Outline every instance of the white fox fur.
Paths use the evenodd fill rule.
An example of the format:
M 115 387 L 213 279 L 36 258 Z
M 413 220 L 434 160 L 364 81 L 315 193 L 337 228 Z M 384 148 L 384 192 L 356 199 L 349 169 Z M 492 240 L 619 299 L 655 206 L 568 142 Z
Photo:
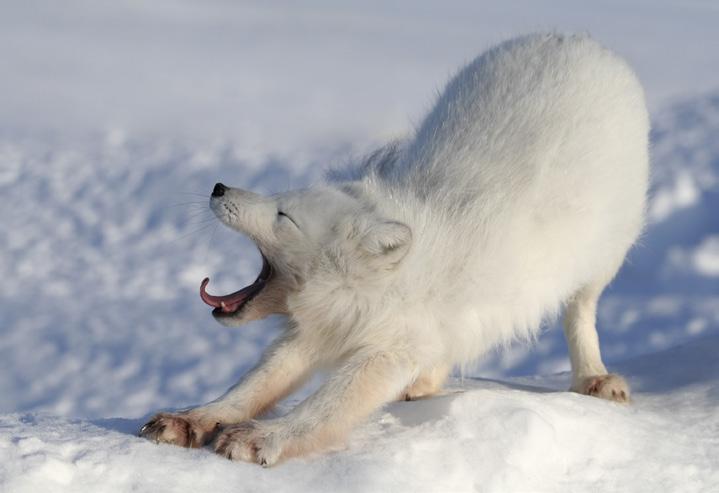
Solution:
M 327 185 L 268 198 L 234 188 L 211 200 L 211 208 L 223 223 L 252 237 L 275 271 L 264 289 L 236 313 L 216 313 L 219 322 L 234 326 L 275 312 L 288 315 L 287 333 L 270 348 L 263 361 L 224 396 L 210 404 L 179 413 L 158 415 L 141 431 L 145 437 L 186 446 L 200 446 L 215 437 L 215 450 L 228 457 L 270 465 L 289 456 L 304 454 L 338 440 L 367 415 L 398 396 L 414 397 L 435 393 L 453 366 L 472 361 L 497 345 L 534 336 L 543 320 L 566 308 L 565 326 L 573 372 L 572 390 L 620 401 L 628 401 L 629 389 L 622 378 L 608 373 L 601 360 L 595 324 L 596 303 L 604 287 L 614 276 L 643 226 L 648 174 L 648 117 L 640 83 L 625 62 L 586 36 L 543 34 L 517 38 L 498 45 L 463 68 L 448 84 L 432 110 L 411 139 L 384 147 L 355 168 L 332 173 Z M 336 370 L 319 391 L 281 419 L 250 421 L 298 386 L 317 367 L 332 365 Z

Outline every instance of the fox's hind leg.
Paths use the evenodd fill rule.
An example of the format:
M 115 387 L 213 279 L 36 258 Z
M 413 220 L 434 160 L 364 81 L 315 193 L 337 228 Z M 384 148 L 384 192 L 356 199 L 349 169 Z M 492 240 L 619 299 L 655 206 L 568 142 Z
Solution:
M 400 396 L 400 400 L 410 401 L 436 394 L 441 388 L 451 371 L 451 367 L 447 365 L 437 365 L 421 372 L 412 384 L 407 387 Z
M 577 292 L 568 303 L 564 318 L 564 331 L 569 351 L 572 370 L 572 391 L 619 402 L 628 402 L 630 397 L 629 387 L 626 381 L 619 375 L 608 373 L 606 368 L 601 358 L 599 342 L 596 326 L 596 314 L 598 300 L 607 282 L 601 282 L 588 285 Z

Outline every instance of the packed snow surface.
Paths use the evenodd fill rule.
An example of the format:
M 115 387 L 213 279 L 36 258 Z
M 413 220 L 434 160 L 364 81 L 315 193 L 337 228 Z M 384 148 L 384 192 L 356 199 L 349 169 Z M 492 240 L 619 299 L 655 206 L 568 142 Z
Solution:
M 496 492 L 519 491 L 631 491 L 635 493 L 665 491 L 709 491 L 719 483 L 719 414 L 715 411 L 719 396 L 719 337 L 712 336 L 681 347 L 632 360 L 618 366 L 636 390 L 631 405 L 623 405 L 562 391 L 569 384 L 569 376 L 519 378 L 503 381 L 468 379 L 450 384 L 443 395 L 424 400 L 391 404 L 354 432 L 346 447 L 324 455 L 289 461 L 270 470 L 246 463 L 233 463 L 206 450 L 188 450 L 169 445 L 157 445 L 133 436 L 142 420 L 114 419 L 76 420 L 40 414 L 14 414 L 0 417 L 0 474 L 8 491 L 214 491 L 218 492 L 311 491 L 315 492 L 366 491 L 477 491 Z
M 570 2 L 465 2 L 451 9 L 427 1 L 409 4 L 316 2 L 299 4 L 166 0 L 156 2 L 10 1 L 3 3 L 0 32 L 0 288 L 0 491 L 676 491 L 717 491 L 719 467 L 719 123 L 719 9 L 711 2 L 636 1 L 606 2 L 602 8 Z M 216 181 L 265 193 L 316 183 L 327 169 L 357 158 L 385 140 L 410 132 L 450 74 L 466 61 L 495 42 L 520 33 L 549 28 L 589 32 L 630 60 L 646 88 L 653 121 L 652 144 L 653 179 L 646 232 L 600 303 L 599 330 L 604 357 L 612 370 L 626 374 L 635 391 L 633 404 L 624 406 L 567 393 L 569 363 L 562 334 L 551 321 L 537 342 L 493 352 L 450 382 L 444 395 L 416 402 L 391 404 L 354 432 L 347 446 L 321 456 L 291 461 L 270 470 L 226 461 L 207 452 L 154 445 L 133 436 L 153 411 L 191 406 L 217 397 L 254 363 L 279 330 L 280 318 L 233 330 L 218 327 L 197 294 L 201 279 L 209 275 L 217 292 L 230 292 L 253 280 L 262 264 L 253 244 L 219 225 L 207 208 L 208 194 Z M 279 413 L 311 392 L 312 385 L 281 405 Z

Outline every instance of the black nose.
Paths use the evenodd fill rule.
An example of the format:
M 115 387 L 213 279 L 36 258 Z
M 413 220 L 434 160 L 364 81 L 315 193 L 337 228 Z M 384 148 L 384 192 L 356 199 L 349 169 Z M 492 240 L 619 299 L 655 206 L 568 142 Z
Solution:
M 214 187 L 211 195 L 214 197 L 219 197 L 223 196 L 227 188 L 226 186 L 225 186 L 221 183 L 217 183 Z

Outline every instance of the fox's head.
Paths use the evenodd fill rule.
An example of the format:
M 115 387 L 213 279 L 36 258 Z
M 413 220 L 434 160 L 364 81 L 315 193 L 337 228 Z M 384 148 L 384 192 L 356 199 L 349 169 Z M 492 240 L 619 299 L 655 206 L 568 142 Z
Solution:
M 412 242 L 412 232 L 407 225 L 384 218 L 351 193 L 331 187 L 324 187 L 293 191 L 268 197 L 218 183 L 214 188 L 210 200 L 210 208 L 225 225 L 250 237 L 259 248 L 263 261 L 262 270 L 254 283 L 234 293 L 223 296 L 210 296 L 205 289 L 209 280 L 205 278 L 201 287 L 202 300 L 214 308 L 213 315 L 222 325 L 235 326 L 273 314 L 291 315 L 288 300 L 294 294 L 300 293 L 309 284 L 327 288 L 327 297 L 339 286 L 350 289 L 360 278 L 365 288 L 375 282 L 379 283 L 398 267 L 409 250 Z

